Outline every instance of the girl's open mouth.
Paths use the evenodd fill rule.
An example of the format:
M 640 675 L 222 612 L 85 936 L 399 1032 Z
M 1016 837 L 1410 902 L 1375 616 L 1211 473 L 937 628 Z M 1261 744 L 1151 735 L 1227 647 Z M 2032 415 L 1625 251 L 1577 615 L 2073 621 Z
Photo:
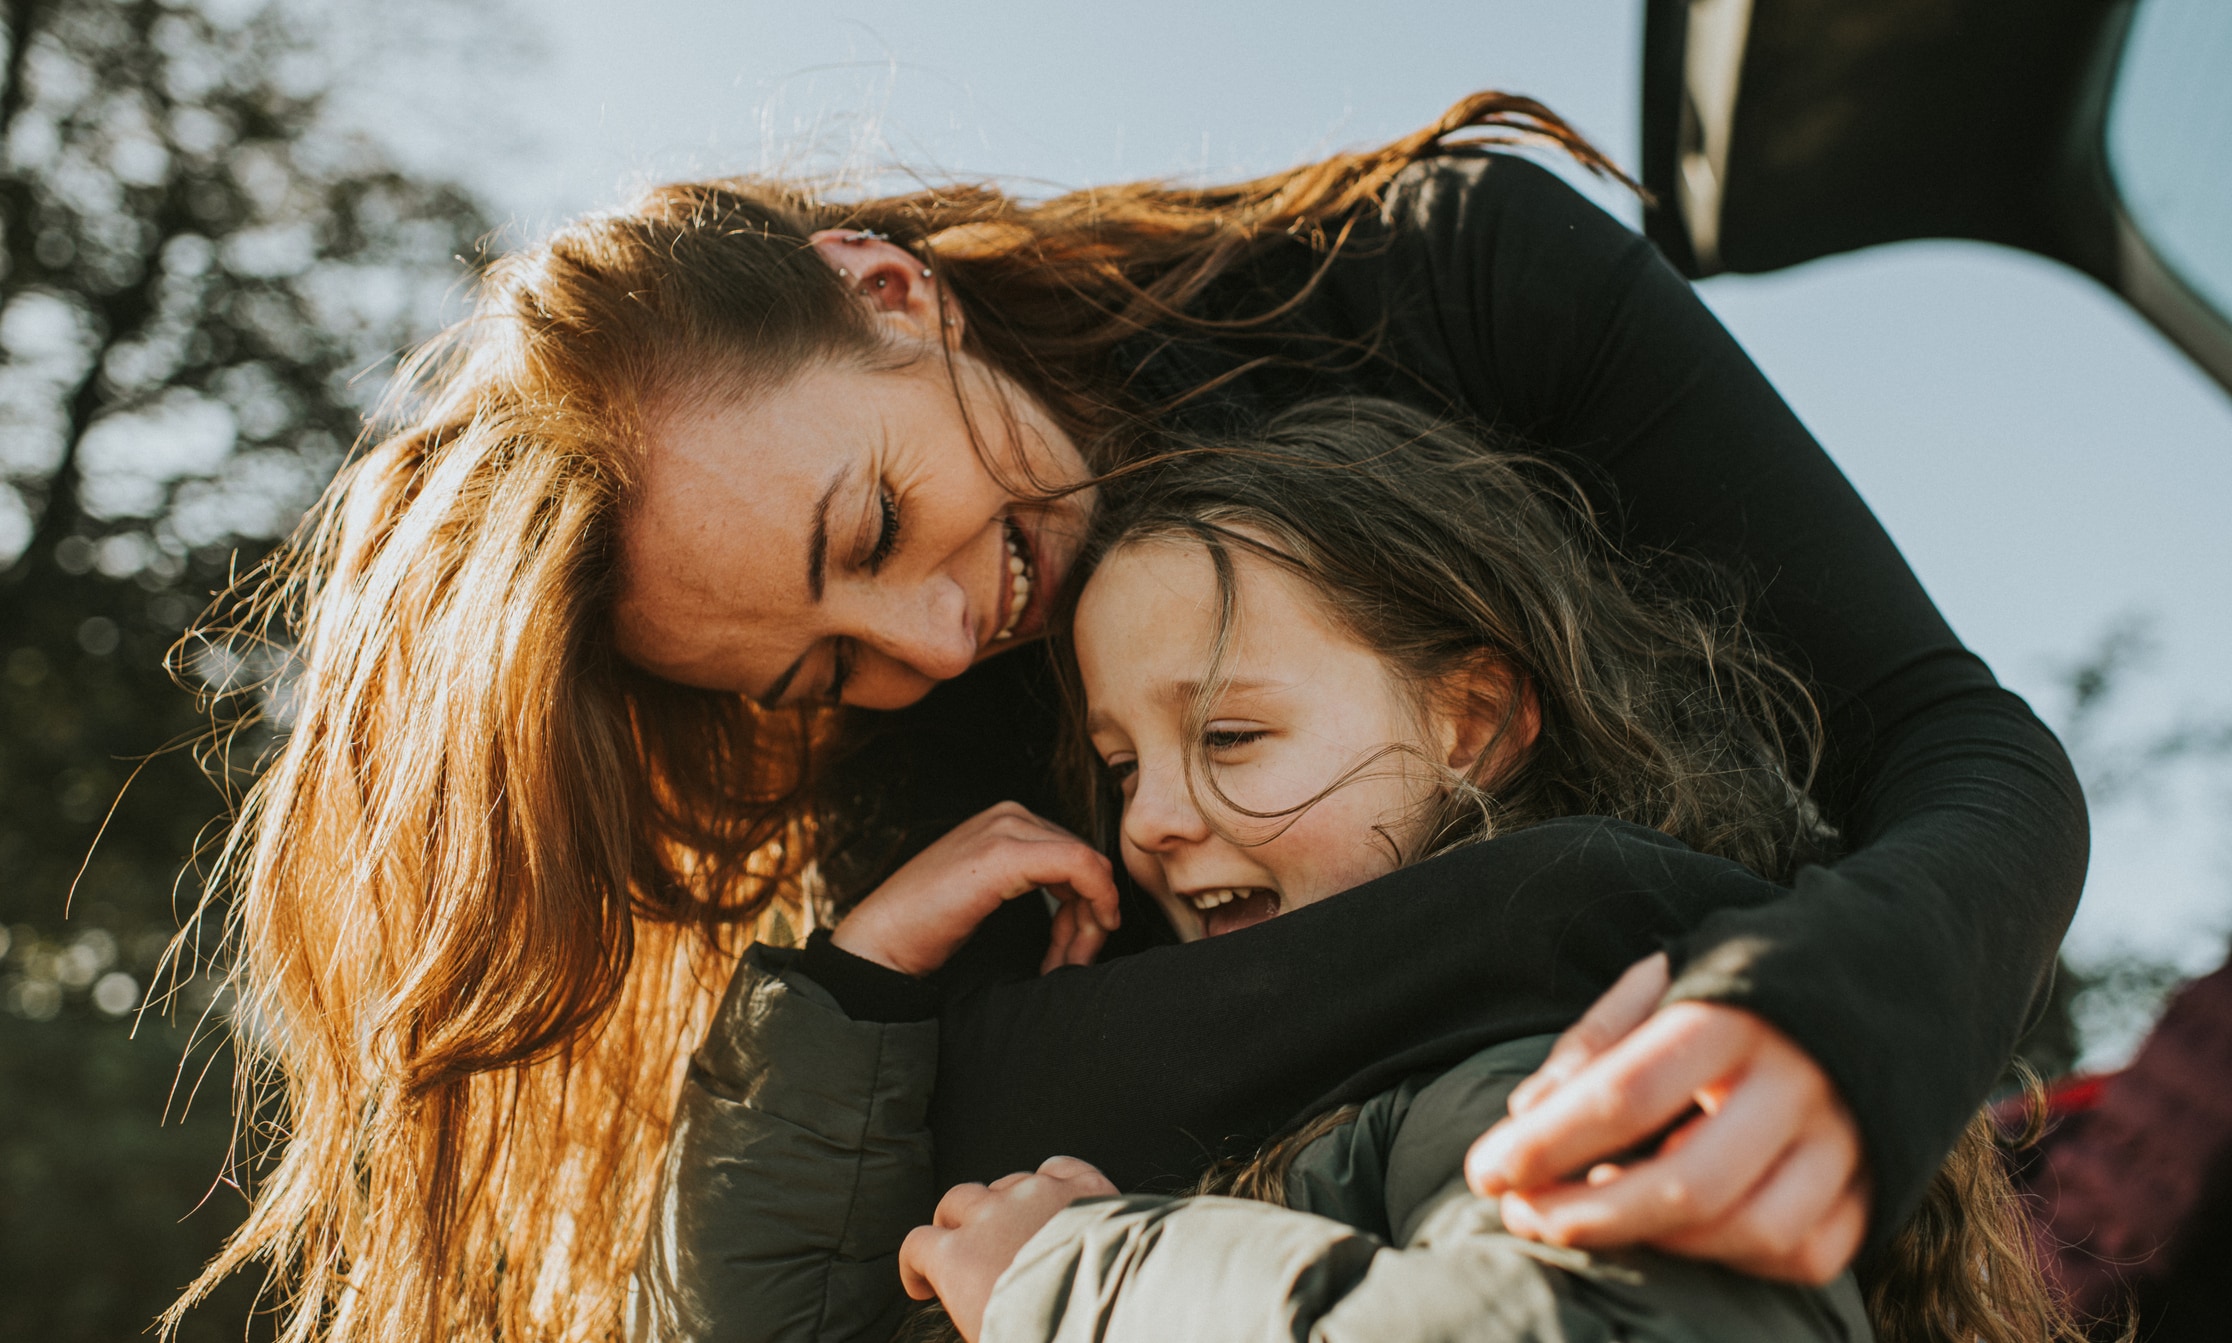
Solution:
M 1206 934 L 1212 937 L 1268 920 L 1279 912 L 1280 902 L 1277 893 L 1265 888 L 1228 887 L 1205 890 L 1180 897 L 1201 913 Z

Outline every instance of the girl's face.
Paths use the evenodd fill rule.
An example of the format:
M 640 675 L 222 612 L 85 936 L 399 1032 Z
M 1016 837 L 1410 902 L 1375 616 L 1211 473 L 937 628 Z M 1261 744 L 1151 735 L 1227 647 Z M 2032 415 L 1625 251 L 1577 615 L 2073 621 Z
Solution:
M 747 401 L 711 398 L 671 406 L 647 428 L 641 478 L 623 525 L 616 631 L 622 655 L 653 673 L 689 685 L 743 694 L 768 704 L 830 699 L 881 710 L 906 706 L 974 663 L 1041 634 L 1052 598 L 1078 550 L 1092 495 L 1088 490 L 1048 503 L 1031 497 L 1087 478 L 1077 447 L 1032 399 L 979 361 L 956 352 L 949 367 L 940 333 L 959 329 L 919 261 L 889 244 L 818 234 L 815 245 L 857 283 L 897 357 L 882 368 L 832 362 L 809 367 L 785 386 Z
M 1208 552 L 1191 541 L 1151 540 L 1123 545 L 1096 570 L 1080 599 L 1074 631 L 1092 744 L 1123 785 L 1121 851 L 1130 875 L 1154 896 L 1185 940 L 1227 932 L 1328 897 L 1393 870 L 1412 853 L 1444 776 L 1436 765 L 1468 769 L 1481 748 L 1471 722 L 1425 707 L 1385 661 L 1334 625 L 1304 581 L 1246 551 L 1232 550 L 1239 612 L 1220 688 L 1199 743 L 1185 737 L 1188 707 L 1207 670 L 1217 630 L 1217 586 Z M 1349 777 L 1301 811 L 1264 820 L 1218 804 L 1205 776 L 1189 792 L 1187 755 L 1202 763 L 1226 796 L 1247 811 L 1284 813 Z

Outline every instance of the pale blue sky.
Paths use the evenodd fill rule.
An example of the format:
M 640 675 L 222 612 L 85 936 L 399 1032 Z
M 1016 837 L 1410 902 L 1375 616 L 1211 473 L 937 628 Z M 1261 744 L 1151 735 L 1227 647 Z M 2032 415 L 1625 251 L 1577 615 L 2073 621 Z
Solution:
M 380 124 L 415 154 L 475 181 L 521 230 L 616 199 L 626 182 L 788 164 L 887 164 L 1064 186 L 1156 175 L 1225 177 L 1282 167 L 1326 149 L 1387 139 L 1424 123 L 1464 92 L 1493 85 L 1542 97 L 1632 169 L 1636 161 L 1640 5 L 1634 0 L 1219 4 L 873 0 L 814 6 L 684 0 L 663 4 L 537 0 L 538 55 L 457 63 L 423 51 L 422 71 L 449 71 L 403 108 L 386 101 Z M 1822 262 L 1774 277 L 1716 279 L 1703 291 L 1873 505 L 1964 638 L 2053 719 L 2053 672 L 2124 612 L 2155 617 L 2163 650 L 2119 720 L 2133 732 L 2188 712 L 2231 712 L 2232 572 L 2232 401 L 2093 283 L 2045 261 L 1980 245 L 1925 242 Z M 2205 968 L 2232 922 L 2232 807 L 2219 776 L 2193 773 L 2098 817 L 2095 867 L 2072 949 L 2085 956 L 2128 944 Z M 498 132 L 462 138 L 455 125 L 493 122 Z

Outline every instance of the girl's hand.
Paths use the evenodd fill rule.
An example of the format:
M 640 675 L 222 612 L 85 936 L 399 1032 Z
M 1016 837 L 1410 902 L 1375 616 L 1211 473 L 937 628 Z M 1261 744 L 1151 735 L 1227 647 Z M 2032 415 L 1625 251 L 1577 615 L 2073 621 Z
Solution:
M 1061 902 L 1042 969 L 1089 964 L 1120 919 L 1111 863 L 1077 837 L 1012 802 L 1003 802 L 967 821 L 910 860 L 850 912 L 831 935 L 833 943 L 847 952 L 917 977 L 939 969 L 981 923 L 1005 901 L 1044 887 Z
M 1541 1069 L 1512 1093 L 1511 1115 L 1474 1143 L 1465 1162 L 1469 1185 L 1482 1196 L 1499 1196 L 1507 1230 L 1562 1246 L 1609 1247 L 1642 1243 L 1780 1280 L 1821 1286 L 1836 1277 L 1853 1260 L 1866 1229 L 1872 1195 L 1854 1118 L 1820 1067 L 1783 1033 L 1749 1011 L 1700 1001 L 1656 1007 L 1669 982 L 1668 959 L 1661 953 L 1635 965 L 1559 1041 Z M 1681 1120 L 1655 1153 L 1630 1164 L 1611 1164 L 1624 1151 Z
M 1060 1211 L 1079 1199 L 1117 1194 L 1115 1187 L 1090 1163 L 1059 1155 L 1044 1162 L 1036 1173 L 1011 1174 L 989 1185 L 965 1184 L 951 1188 L 936 1208 L 933 1225 L 916 1227 L 902 1244 L 898 1262 L 905 1290 L 917 1300 L 938 1296 L 964 1338 L 974 1343 L 994 1285 L 1023 1245 Z

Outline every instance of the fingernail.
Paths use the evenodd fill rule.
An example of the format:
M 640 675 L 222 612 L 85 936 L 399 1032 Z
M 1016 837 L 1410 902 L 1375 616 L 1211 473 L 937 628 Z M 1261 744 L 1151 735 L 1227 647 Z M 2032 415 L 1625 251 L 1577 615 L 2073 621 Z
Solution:
M 1543 1228 L 1543 1220 L 1539 1212 L 1517 1194 L 1506 1194 L 1500 1199 L 1499 1212 L 1505 1229 L 1512 1234 L 1531 1239 L 1540 1238 Z
M 1475 1192 L 1486 1197 L 1504 1193 L 1510 1185 L 1505 1167 L 1509 1152 L 1509 1139 L 1500 1129 L 1491 1129 L 1483 1138 L 1476 1142 L 1467 1155 L 1465 1169 L 1468 1182 Z

